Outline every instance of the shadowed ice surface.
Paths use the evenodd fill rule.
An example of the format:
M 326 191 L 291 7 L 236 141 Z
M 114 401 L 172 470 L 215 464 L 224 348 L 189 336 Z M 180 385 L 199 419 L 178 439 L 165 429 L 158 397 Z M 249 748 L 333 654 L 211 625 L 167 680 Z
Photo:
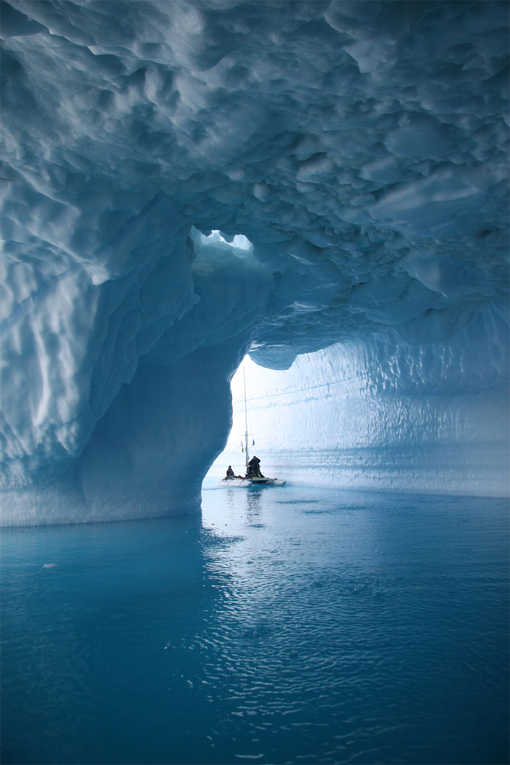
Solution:
M 85 525 L 4 529 L 2 546 L 3 643 L 2 762 L 7 763 L 503 763 L 508 755 L 508 508 L 505 500 L 368 494 L 288 487 L 281 489 L 226 490 L 209 488 L 204 491 L 202 521 L 179 518 Z

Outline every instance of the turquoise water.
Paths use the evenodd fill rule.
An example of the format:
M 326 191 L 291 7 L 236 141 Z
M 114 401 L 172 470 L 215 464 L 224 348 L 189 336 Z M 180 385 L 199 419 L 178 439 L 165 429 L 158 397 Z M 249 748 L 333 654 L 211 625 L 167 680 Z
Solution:
M 245 490 L 208 489 L 204 493 L 202 518 L 2 530 L 2 763 L 11 763 L 152 763 L 504 763 L 508 761 L 508 503 L 500 500 L 366 494 L 287 487 Z

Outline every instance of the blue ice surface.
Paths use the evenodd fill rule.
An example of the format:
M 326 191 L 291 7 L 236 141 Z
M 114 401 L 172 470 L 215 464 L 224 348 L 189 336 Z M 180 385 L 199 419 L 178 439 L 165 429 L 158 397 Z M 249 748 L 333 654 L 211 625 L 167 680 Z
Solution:
M 291 374 L 265 401 L 247 379 L 251 407 L 272 423 L 265 452 L 326 449 L 341 456 L 327 478 L 347 487 L 449 493 L 451 476 L 467 495 L 503 496 L 508 490 L 508 463 L 491 457 L 508 444 L 508 123 L 509 4 L 482 0 L 427 2 L 182 0 L 2 2 L 2 132 L 0 180 L 3 247 L 0 319 L 3 358 L 0 481 L 3 525 L 124 520 L 166 514 L 197 503 L 202 477 L 227 440 L 231 400 L 227 384 L 246 352 L 265 369 Z M 447 452 L 452 459 L 437 465 L 436 456 Z M 291 420 L 298 433 L 290 442 Z
M 97 524 L 3 529 L 2 541 L 2 763 L 127 763 L 504 763 L 508 755 L 508 554 L 508 508 L 506 500 L 358 493 L 290 486 L 280 489 L 226 490 L 211 488 L 204 491 L 202 516 Z

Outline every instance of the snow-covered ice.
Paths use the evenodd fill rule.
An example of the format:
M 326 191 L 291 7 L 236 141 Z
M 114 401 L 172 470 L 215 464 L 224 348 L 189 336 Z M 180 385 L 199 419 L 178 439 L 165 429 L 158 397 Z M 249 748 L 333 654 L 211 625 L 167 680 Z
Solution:
M 262 367 L 285 371 L 276 387 L 306 390 L 310 377 L 329 387 L 327 399 L 316 395 L 307 418 L 292 423 L 292 405 L 278 407 L 278 416 L 295 441 L 334 453 L 350 450 L 357 469 L 376 487 L 499 494 L 509 492 L 504 447 L 508 439 L 508 10 L 506 2 L 399 2 L 187 0 L 183 1 L 11 0 L 2 2 L 2 263 L 1 305 L 2 377 L 1 461 L 3 523 L 39 523 L 163 515 L 198 507 L 201 479 L 226 442 L 231 422 L 230 380 L 246 351 Z M 340 470 L 333 455 L 329 474 L 347 485 L 359 485 Z M 416 473 L 417 454 L 430 465 L 424 484 Z M 351 373 L 354 380 L 347 397 L 338 393 Z M 378 450 L 369 466 L 363 456 L 368 448 Z M 472 463 L 491 467 L 473 475 Z

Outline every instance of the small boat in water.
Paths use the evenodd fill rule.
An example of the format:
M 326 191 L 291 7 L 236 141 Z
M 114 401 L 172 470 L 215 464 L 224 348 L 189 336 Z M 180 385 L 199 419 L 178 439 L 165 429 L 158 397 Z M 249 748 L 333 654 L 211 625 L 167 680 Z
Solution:
M 228 475 L 217 483 L 217 487 L 230 488 L 247 488 L 255 486 L 285 486 L 287 481 L 276 478 L 271 478 L 260 475 L 249 475 L 249 465 L 250 461 L 249 454 L 248 438 L 247 405 L 245 371 L 243 367 L 244 394 L 245 410 L 245 437 L 243 449 L 246 457 L 246 469 L 247 473 L 244 477 L 232 475 Z M 255 464 L 260 461 L 255 457 Z
M 235 477 L 233 478 L 225 478 L 219 481 L 216 485 L 226 488 L 247 488 L 260 485 L 265 486 L 282 486 L 286 485 L 286 481 L 278 478 L 257 477 L 253 478 L 241 478 Z

